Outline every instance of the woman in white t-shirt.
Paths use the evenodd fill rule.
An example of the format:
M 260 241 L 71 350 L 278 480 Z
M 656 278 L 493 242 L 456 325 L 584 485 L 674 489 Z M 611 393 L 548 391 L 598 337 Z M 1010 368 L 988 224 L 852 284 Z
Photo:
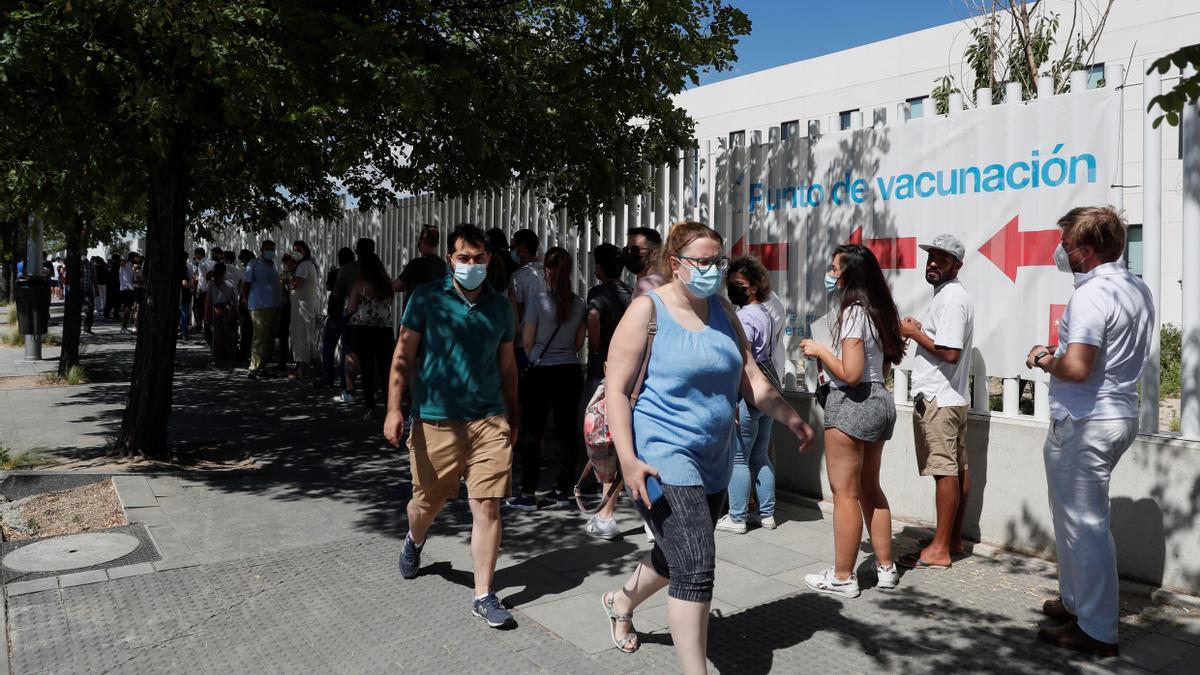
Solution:
M 875 255 L 863 245 L 850 244 L 837 247 L 825 282 L 838 307 L 834 348 L 810 339 L 800 342 L 805 356 L 817 359 L 833 385 L 825 402 L 825 448 L 827 473 L 834 501 L 835 565 L 821 573 L 806 575 L 806 583 L 812 589 L 846 597 L 858 597 L 860 590 L 854 572 L 864 519 L 868 524 L 879 588 L 894 588 L 899 576 L 892 556 L 890 507 L 878 480 L 883 444 L 891 438 L 896 416 L 894 400 L 884 385 L 888 369 L 902 360 L 904 349 L 897 309 Z
M 320 275 L 307 244 L 300 239 L 293 243 L 293 257 L 297 263 L 291 277 L 290 312 L 290 339 L 293 356 L 297 366 L 297 375 L 303 376 L 316 352 L 317 317 L 320 303 Z

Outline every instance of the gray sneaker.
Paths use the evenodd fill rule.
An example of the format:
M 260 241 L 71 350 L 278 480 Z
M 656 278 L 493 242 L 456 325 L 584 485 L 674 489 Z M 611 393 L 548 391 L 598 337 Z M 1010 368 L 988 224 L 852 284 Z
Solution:
M 502 605 L 494 593 L 490 592 L 482 598 L 474 599 L 472 614 L 486 621 L 491 628 L 511 628 L 517 626 L 511 612 Z
M 598 514 L 594 514 L 588 521 L 585 526 L 585 532 L 595 537 L 606 540 L 612 540 L 621 536 L 621 532 L 620 528 L 614 519 L 602 519 Z

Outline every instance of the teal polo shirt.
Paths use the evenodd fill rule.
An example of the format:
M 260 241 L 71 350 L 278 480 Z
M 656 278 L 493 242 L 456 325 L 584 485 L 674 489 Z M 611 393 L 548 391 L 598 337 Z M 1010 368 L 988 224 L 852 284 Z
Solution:
M 457 291 L 452 276 L 419 285 L 411 294 L 401 321 L 403 326 L 422 335 L 417 356 L 417 377 L 412 387 L 413 403 L 412 418 L 430 420 L 474 420 L 506 413 L 498 357 L 499 345 L 513 340 L 514 318 L 511 304 L 507 298 L 494 292 L 487 283 L 473 305 Z

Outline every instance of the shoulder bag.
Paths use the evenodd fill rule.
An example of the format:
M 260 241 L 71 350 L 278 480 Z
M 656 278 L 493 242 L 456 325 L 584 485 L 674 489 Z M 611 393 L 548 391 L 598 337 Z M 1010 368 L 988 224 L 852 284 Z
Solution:
M 597 513 L 618 495 L 623 486 L 618 458 L 613 444 L 606 411 L 606 386 L 603 380 L 585 408 L 583 420 L 583 433 L 588 459 L 574 489 L 574 495 L 577 505 L 584 514 Z M 656 306 L 652 304 L 651 319 L 647 326 L 647 339 L 640 366 L 630 397 L 631 409 L 635 405 L 643 387 L 650 359 L 654 338 L 657 332 Z M 590 508 L 584 505 L 582 497 L 582 484 L 592 472 L 599 483 L 611 482 L 611 486 L 595 507 Z

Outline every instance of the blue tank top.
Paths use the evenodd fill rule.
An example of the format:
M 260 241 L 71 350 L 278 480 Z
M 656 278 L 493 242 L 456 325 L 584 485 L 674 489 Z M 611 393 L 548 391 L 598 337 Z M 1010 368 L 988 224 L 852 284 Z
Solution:
M 638 457 L 658 470 L 662 483 L 677 486 L 702 486 L 710 495 L 727 488 L 731 477 L 733 456 L 730 447 L 735 403 L 743 366 L 743 356 L 737 341 L 737 334 L 719 300 L 709 298 L 709 324 L 700 330 L 688 330 L 675 321 L 657 293 L 651 291 L 650 296 L 656 307 L 657 330 L 642 391 L 633 410 L 633 431 Z

